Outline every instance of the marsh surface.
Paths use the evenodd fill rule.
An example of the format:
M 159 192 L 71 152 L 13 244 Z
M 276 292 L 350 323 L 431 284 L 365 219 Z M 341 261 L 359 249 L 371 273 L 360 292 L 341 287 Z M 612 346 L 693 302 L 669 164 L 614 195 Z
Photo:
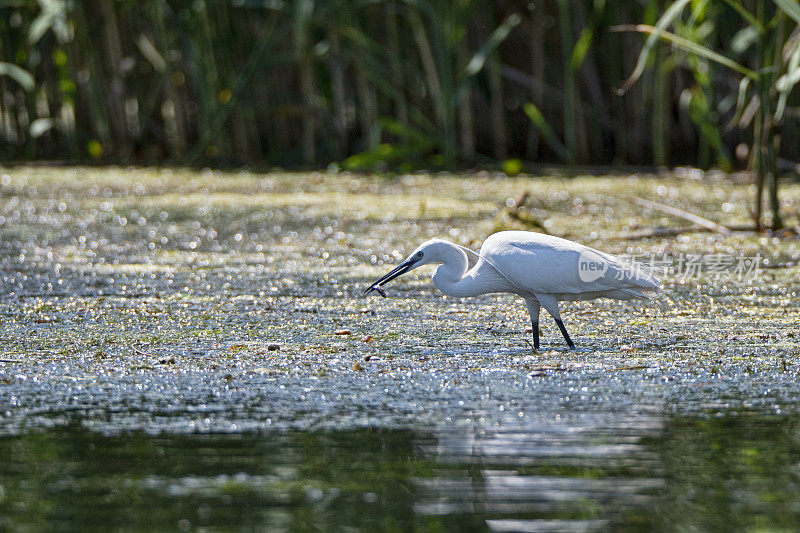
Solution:
M 632 201 L 644 197 L 735 225 L 746 223 L 749 188 L 731 177 L 686 172 L 663 176 L 576 177 L 409 176 L 392 179 L 322 174 L 226 174 L 170 170 L 23 168 L 0 171 L 0 451 L 0 526 L 163 529 L 194 527 L 443 529 L 486 528 L 500 531 L 682 528 L 794 529 L 800 525 L 800 408 L 797 282 L 800 241 L 788 236 L 687 234 L 668 238 L 638 238 L 653 228 L 686 225 Z M 533 219 L 553 233 L 611 252 L 653 259 L 670 268 L 662 294 L 644 305 L 602 301 L 564 304 L 562 314 L 579 351 L 567 351 L 553 322 L 543 319 L 543 351 L 531 353 L 523 302 L 504 294 L 457 301 L 434 291 L 425 268 L 387 287 L 389 299 L 359 297 L 364 287 L 429 236 L 442 236 L 474 248 L 494 229 L 517 227 Z M 786 186 L 783 198 L 791 215 L 800 201 L 800 186 Z M 523 191 L 530 192 L 523 215 L 507 209 Z

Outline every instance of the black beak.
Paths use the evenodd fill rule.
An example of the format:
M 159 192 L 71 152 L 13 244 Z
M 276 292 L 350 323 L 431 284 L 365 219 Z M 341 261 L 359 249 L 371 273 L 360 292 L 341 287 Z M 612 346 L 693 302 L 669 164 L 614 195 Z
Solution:
M 373 291 L 378 292 L 381 296 L 386 297 L 385 293 L 381 286 L 409 271 L 418 261 L 418 259 L 414 258 L 403 263 L 383 276 L 370 285 L 362 294 L 366 295 Z

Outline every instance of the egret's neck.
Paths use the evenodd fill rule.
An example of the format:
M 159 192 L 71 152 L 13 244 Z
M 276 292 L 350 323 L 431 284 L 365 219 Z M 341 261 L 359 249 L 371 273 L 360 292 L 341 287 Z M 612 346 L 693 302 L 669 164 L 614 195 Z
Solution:
M 448 296 L 459 297 L 473 296 L 489 292 L 479 283 L 475 283 L 476 280 L 470 276 L 466 276 L 468 265 L 468 260 L 465 252 L 455 246 L 447 248 L 440 256 L 442 264 L 438 266 L 432 278 L 432 280 L 438 289 Z

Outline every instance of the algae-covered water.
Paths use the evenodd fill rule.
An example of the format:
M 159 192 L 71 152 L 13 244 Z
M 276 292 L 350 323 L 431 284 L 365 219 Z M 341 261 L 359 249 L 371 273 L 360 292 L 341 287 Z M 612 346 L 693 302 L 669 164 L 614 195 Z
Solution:
M 693 212 L 734 228 L 746 223 L 751 191 L 739 177 L 682 171 L 660 176 L 508 177 L 496 174 L 383 176 L 161 170 L 20 167 L 0 173 L 0 529 L 322 529 L 553 531 L 625 529 L 797 529 L 800 525 L 800 435 L 797 280 L 800 243 L 791 231 L 775 235 L 690 233 L 667 237 L 643 237 L 688 223 L 636 202 L 639 197 Z M 523 302 L 508 295 L 493 295 L 463 300 L 446 298 L 432 288 L 426 268 L 387 286 L 389 298 L 360 297 L 364 287 L 429 236 L 444 237 L 476 249 L 488 233 L 505 228 L 535 228 L 666 267 L 663 292 L 650 302 L 633 304 L 603 301 L 563 304 L 562 316 L 579 350 L 568 351 L 553 323 L 543 318 L 542 351 L 531 351 Z M 796 218 L 800 187 L 787 184 L 782 193 L 789 222 Z

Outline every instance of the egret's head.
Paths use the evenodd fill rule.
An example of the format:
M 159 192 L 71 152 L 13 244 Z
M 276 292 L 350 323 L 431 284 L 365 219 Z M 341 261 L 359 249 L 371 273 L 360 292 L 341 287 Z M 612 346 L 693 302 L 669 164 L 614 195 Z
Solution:
M 401 264 L 373 283 L 364 291 L 364 295 L 368 294 L 373 291 L 376 291 L 383 296 L 386 296 L 381 287 L 390 281 L 425 264 L 436 263 L 441 263 L 446 249 L 453 246 L 452 244 L 440 239 L 432 239 L 422 244 L 413 251 Z

